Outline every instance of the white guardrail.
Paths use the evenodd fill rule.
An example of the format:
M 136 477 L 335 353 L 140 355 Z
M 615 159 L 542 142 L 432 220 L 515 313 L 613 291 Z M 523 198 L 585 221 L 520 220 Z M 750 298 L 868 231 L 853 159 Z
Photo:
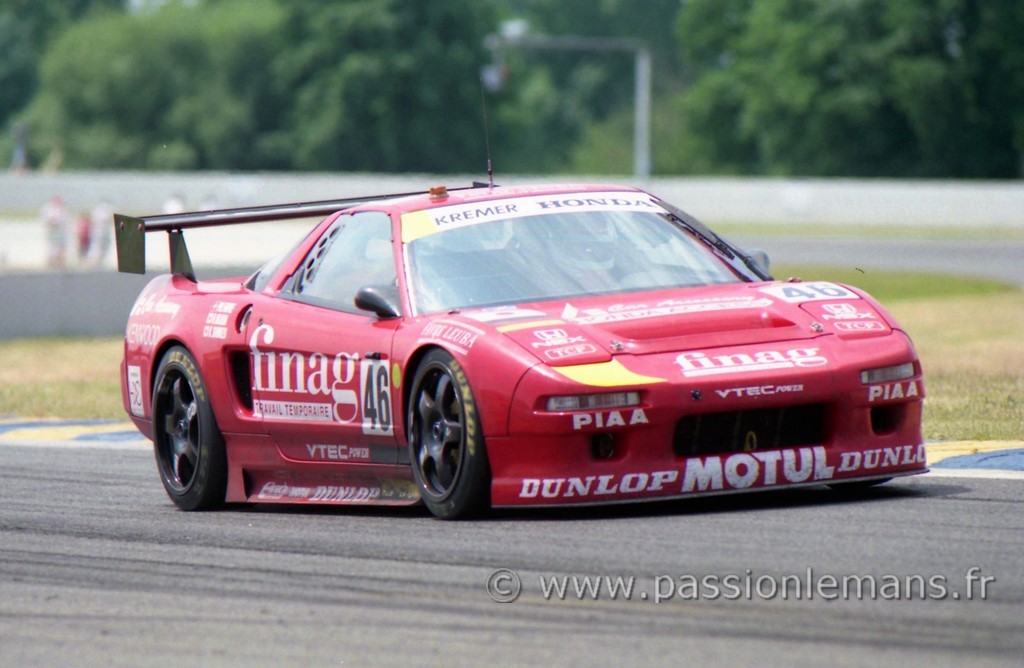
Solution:
M 641 186 L 713 225 L 722 223 L 848 225 L 909 225 L 1024 228 L 1024 181 L 991 182 L 892 180 L 655 177 L 639 184 L 630 177 L 593 179 L 585 176 L 499 176 L 495 180 L 500 184 L 597 181 Z M 70 210 L 88 209 L 101 200 L 109 201 L 116 210 L 139 215 L 157 213 L 172 197 L 181 200 L 187 210 L 330 199 L 371 194 L 423 190 L 432 185 L 468 185 L 473 179 L 484 180 L 484 176 L 397 175 L 322 173 L 228 173 L 64 172 L 49 174 L 0 175 L 0 216 L 36 217 L 44 203 L 55 194 L 62 195 Z

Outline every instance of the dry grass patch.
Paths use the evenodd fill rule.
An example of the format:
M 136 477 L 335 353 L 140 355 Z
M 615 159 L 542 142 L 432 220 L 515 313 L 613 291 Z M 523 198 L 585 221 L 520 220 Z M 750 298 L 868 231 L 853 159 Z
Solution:
M 119 368 L 123 347 L 122 338 L 91 338 L 83 339 L 47 338 L 43 339 L 24 339 L 0 342 L 0 414 L 28 417 L 57 417 L 83 419 L 98 418 L 124 418 L 119 383 Z
M 891 310 L 914 340 L 924 369 L 927 398 L 925 403 L 924 426 L 927 440 L 1024 440 L 1024 294 L 1022 290 L 1008 293 L 980 296 L 898 302 L 891 305 Z

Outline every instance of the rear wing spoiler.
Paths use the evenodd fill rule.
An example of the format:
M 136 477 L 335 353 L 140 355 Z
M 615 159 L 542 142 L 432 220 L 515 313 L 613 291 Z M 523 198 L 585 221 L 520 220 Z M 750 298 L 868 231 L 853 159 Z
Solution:
M 167 214 L 135 217 L 114 213 L 116 252 L 119 272 L 144 274 L 146 269 L 145 234 L 151 232 L 164 231 L 168 233 L 171 273 L 182 275 L 193 281 L 197 281 L 183 236 L 183 230 L 217 226 L 285 220 L 329 215 L 368 202 L 411 196 L 429 194 L 430 190 L 413 192 L 295 203 L 213 210 L 175 214 Z M 472 186 L 450 190 L 465 190 L 486 187 L 490 184 L 474 182 Z

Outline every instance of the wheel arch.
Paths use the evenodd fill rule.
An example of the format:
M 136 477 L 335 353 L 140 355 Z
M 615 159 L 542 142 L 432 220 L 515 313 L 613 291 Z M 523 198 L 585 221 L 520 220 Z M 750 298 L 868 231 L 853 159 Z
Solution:
M 408 412 L 416 374 L 424 357 L 434 350 L 441 350 L 455 357 L 453 353 L 442 346 L 434 344 L 424 344 L 413 351 L 408 357 L 402 376 L 403 380 L 401 389 L 402 429 L 403 441 L 408 445 L 409 435 Z
M 187 344 L 183 338 L 176 335 L 172 335 L 160 342 L 155 349 L 150 365 L 149 393 L 150 399 L 150 418 L 155 420 L 155 401 L 157 373 L 163 360 L 170 350 L 179 346 L 195 359 L 198 372 L 204 387 L 210 395 L 210 399 L 212 415 L 215 426 L 220 430 L 222 422 L 221 416 L 231 414 L 222 412 L 224 408 L 221 401 L 217 399 L 219 393 L 211 391 L 210 379 L 204 368 L 200 365 L 200 361 L 194 349 Z
M 424 358 L 433 351 L 440 350 L 451 356 L 459 365 L 466 375 L 477 402 L 480 424 L 486 435 L 501 436 L 507 434 L 513 396 L 531 368 L 542 363 L 517 345 L 500 338 L 481 337 L 470 353 L 453 350 L 435 341 L 418 341 L 411 353 L 406 356 L 403 369 L 401 394 L 395 398 L 400 401 L 403 418 L 401 435 L 395 435 L 408 443 L 409 431 L 406 419 L 413 390 L 414 380 Z
M 155 396 L 157 373 L 162 361 L 169 351 L 171 349 L 179 346 L 184 348 L 189 354 L 194 356 L 194 354 L 187 344 L 177 337 L 169 337 L 164 340 L 155 348 L 150 362 L 149 375 L 149 387 L 151 414 L 153 407 L 153 403 Z

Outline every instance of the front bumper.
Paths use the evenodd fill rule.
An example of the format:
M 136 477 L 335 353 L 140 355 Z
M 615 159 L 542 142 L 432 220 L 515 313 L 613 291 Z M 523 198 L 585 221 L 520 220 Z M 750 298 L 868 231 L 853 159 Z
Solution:
M 634 385 L 588 387 L 544 366 L 530 371 L 517 388 L 506 436 L 487 439 L 492 475 L 492 503 L 497 506 L 532 505 L 577 505 L 750 491 L 793 486 L 872 480 L 926 472 L 926 455 L 921 432 L 923 381 L 912 345 L 901 332 L 887 336 L 848 342 L 829 335 L 789 345 L 778 343 L 707 351 L 681 359 L 678 353 L 619 357 L 619 363 L 645 382 Z M 640 404 L 614 410 L 547 412 L 548 397 L 599 391 L 637 391 Z M 862 370 L 914 362 L 912 377 L 871 385 L 860 382 Z M 785 360 L 791 350 L 799 351 L 814 364 L 746 365 L 747 360 Z M 715 367 L 714 360 L 723 360 L 747 368 Z

